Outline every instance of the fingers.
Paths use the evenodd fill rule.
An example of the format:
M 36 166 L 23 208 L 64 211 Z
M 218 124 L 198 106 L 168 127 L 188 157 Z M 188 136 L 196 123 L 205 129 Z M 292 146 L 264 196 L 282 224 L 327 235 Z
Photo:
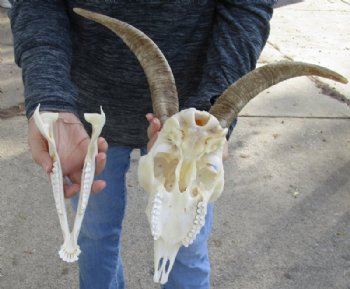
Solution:
M 104 138 L 102 137 L 101 136 L 98 140 L 98 153 L 96 157 L 96 164 L 95 171 L 95 175 L 99 175 L 103 170 L 105 167 L 107 159 L 108 144 Z
M 100 153 L 98 153 L 98 155 L 96 157 L 95 171 L 95 175 L 99 175 L 103 170 L 105 167 L 107 159 L 107 157 L 106 153 L 102 152 Z
M 147 145 L 147 149 L 148 151 L 151 149 L 158 137 L 161 126 L 159 119 L 155 117 L 152 113 L 148 113 L 147 115 L 146 113 L 146 119 L 148 120 L 149 124 L 148 128 L 147 129 L 147 133 L 149 141 Z
M 64 197 L 66 198 L 70 198 L 76 195 L 80 190 L 80 185 L 76 184 L 64 184 Z
M 102 152 L 107 153 L 108 148 L 108 144 L 106 140 L 102 137 L 99 137 L 98 140 L 98 152 Z
M 103 137 L 99 137 L 98 142 L 98 153 L 96 157 L 95 168 L 95 176 L 101 173 L 105 167 L 107 158 L 108 144 Z M 66 198 L 70 198 L 77 194 L 80 190 L 81 185 L 82 167 L 81 169 L 76 170 L 69 175 L 69 179 L 71 180 L 72 184 L 65 184 L 64 189 L 64 194 Z M 96 193 L 102 191 L 106 186 L 106 182 L 103 180 L 95 180 L 92 185 L 91 193 Z
M 93 193 L 97 193 L 103 190 L 106 186 L 106 182 L 103 180 L 95 180 L 92 185 L 92 189 L 91 192 Z
M 147 134 L 150 141 L 153 138 L 154 134 L 160 130 L 161 126 L 159 119 L 155 117 L 154 116 L 152 113 L 148 113 L 146 116 L 147 121 L 148 119 L 149 125 L 147 130 Z
M 147 144 L 147 151 L 151 151 L 150 150 L 153 146 L 158 137 L 159 133 L 160 132 L 158 132 L 154 133 L 154 134 Z
M 65 198 L 69 198 L 73 197 L 78 193 L 80 192 L 80 185 L 78 184 L 64 184 L 64 196 Z M 92 185 L 91 193 L 96 193 L 102 191 L 106 186 L 106 182 L 103 180 L 95 180 Z

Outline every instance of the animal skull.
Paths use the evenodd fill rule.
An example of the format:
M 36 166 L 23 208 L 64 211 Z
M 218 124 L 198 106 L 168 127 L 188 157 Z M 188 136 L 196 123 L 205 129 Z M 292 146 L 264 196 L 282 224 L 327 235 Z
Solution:
M 153 106 L 153 111 L 163 126 L 157 140 L 148 154 L 141 158 L 138 171 L 140 184 L 149 194 L 149 199 L 146 211 L 154 240 L 154 253 L 155 267 L 154 282 L 166 283 L 177 253 L 181 245 L 188 246 L 195 238 L 204 223 L 207 203 L 218 198 L 223 189 L 223 169 L 221 157 L 227 127 L 231 125 L 242 109 L 248 102 L 262 91 L 271 86 L 290 78 L 305 75 L 315 75 L 332 79 L 347 84 L 347 79 L 337 73 L 326 68 L 310 64 L 298 62 L 281 62 L 260 67 L 249 73 L 228 87 L 217 100 L 208 113 L 190 109 L 178 112 L 178 99 L 174 78 L 165 57 L 153 41 L 135 27 L 110 17 L 81 9 L 75 8 L 76 13 L 105 26 L 117 34 L 133 52 L 143 68 L 149 84 Z
M 152 234 L 155 241 L 155 258 L 154 263 L 155 269 L 154 282 L 166 283 L 177 253 L 181 245 L 188 246 L 193 242 L 204 224 L 208 201 L 215 201 L 222 192 L 224 184 L 224 173 L 222 159 L 222 154 L 227 129 L 223 129 L 215 117 L 204 111 L 198 111 L 191 108 L 182 111 L 174 115 L 166 121 L 151 151 L 140 159 L 138 173 L 140 185 L 149 193 L 149 200 L 146 211 Z

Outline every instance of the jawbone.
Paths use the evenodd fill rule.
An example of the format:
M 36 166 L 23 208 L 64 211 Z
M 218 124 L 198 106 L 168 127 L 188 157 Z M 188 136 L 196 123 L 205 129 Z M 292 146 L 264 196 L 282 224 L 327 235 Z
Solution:
M 90 194 L 95 171 L 95 159 L 98 150 L 97 141 L 105 122 L 105 115 L 101 109 L 101 114 L 84 114 L 84 119 L 92 125 L 92 133 L 86 157 L 85 158 L 81 181 L 81 190 L 77 210 L 74 221 L 73 229 L 70 233 L 64 199 L 63 177 L 61 164 L 55 141 L 53 130 L 53 125 L 59 119 L 59 114 L 49 112 L 39 113 L 40 106 L 39 104 L 34 113 L 34 120 L 36 125 L 40 132 L 47 141 L 49 148 L 49 153 L 53 161 L 53 168 L 50 177 L 55 204 L 59 219 L 64 241 L 59 251 L 59 255 L 62 260 L 68 262 L 73 262 L 78 260 L 78 257 L 81 251 L 77 242 L 78 237 L 81 227 Z
M 178 251 L 182 245 L 187 247 L 191 245 L 205 223 L 208 202 L 215 201 L 220 195 L 223 189 L 224 175 L 222 155 L 227 129 L 222 128 L 216 118 L 205 112 L 189 108 L 174 115 L 165 122 L 157 140 L 148 154 L 142 157 L 139 162 L 138 173 L 140 185 L 149 193 L 149 197 L 146 212 L 154 241 L 154 281 L 163 284 L 167 282 L 169 274 L 173 266 Z

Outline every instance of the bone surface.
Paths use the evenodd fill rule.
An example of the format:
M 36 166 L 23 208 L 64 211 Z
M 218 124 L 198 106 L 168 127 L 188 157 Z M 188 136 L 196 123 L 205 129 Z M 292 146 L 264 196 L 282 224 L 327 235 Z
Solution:
M 78 260 L 78 257 L 81 251 L 77 242 L 78 237 L 90 194 L 95 170 L 95 157 L 97 153 L 97 141 L 105 122 L 105 115 L 101 107 L 101 114 L 84 114 L 84 119 L 92 125 L 92 134 L 84 164 L 81 183 L 81 189 L 77 211 L 75 217 L 74 224 L 72 232 L 70 232 L 69 227 L 64 199 L 63 180 L 62 169 L 54 137 L 53 128 L 54 122 L 58 120 L 59 114 L 49 112 L 39 113 L 40 106 L 39 104 L 34 113 L 34 121 L 40 132 L 47 141 L 49 146 L 49 153 L 53 161 L 53 168 L 50 176 L 55 203 L 64 239 L 63 244 L 59 251 L 59 255 L 62 260 L 68 262 L 73 262 Z
M 145 156 L 141 157 L 138 169 L 138 173 L 140 185 L 149 193 L 149 198 L 146 212 L 154 241 L 154 282 L 166 283 L 177 253 L 181 245 L 190 246 L 205 223 L 208 202 L 215 201 L 220 195 L 223 189 L 224 175 L 222 160 L 222 153 L 227 129 L 222 128 L 216 118 L 205 112 L 190 108 L 174 115 L 165 122 L 157 140 L 149 153 Z

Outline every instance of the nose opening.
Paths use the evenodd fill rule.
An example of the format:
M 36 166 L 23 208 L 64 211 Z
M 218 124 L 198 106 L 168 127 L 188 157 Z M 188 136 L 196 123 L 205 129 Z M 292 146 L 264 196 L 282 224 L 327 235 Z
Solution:
M 160 282 L 158 283 L 164 284 L 167 282 L 169 273 L 170 273 L 171 268 L 171 266 L 172 268 L 170 259 L 162 257 L 159 261 L 158 264 L 157 268 L 157 272 L 155 272 L 154 279 L 155 282 Z

